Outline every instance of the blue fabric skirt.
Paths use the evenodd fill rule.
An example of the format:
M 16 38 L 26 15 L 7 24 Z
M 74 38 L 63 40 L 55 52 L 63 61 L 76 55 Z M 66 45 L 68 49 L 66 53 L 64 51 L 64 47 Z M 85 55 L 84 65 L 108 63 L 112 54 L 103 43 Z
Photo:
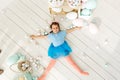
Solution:
M 64 41 L 64 43 L 59 46 L 55 47 L 51 42 L 51 44 L 48 50 L 48 56 L 49 56 L 54 59 L 56 59 L 60 57 L 67 56 L 71 53 L 69 52 L 72 52 L 72 50 L 66 41 Z

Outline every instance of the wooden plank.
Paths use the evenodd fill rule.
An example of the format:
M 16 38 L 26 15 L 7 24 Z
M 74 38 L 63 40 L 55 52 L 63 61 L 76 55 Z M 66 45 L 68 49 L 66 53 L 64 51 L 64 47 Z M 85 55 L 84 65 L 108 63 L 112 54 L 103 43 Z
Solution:
M 13 17 L 15 17 L 14 15 Z
M 119 79 L 119 66 L 120 66 L 118 60 L 119 62 L 119 50 L 118 52 L 115 56 L 111 51 L 114 51 L 116 44 L 119 43 L 119 28 L 118 30 L 119 23 L 111 20 L 112 19 L 114 20 L 115 19 L 119 17 L 116 16 L 118 15 L 117 10 L 114 9 L 107 5 L 107 7 L 109 7 L 108 12 L 105 13 L 105 15 L 101 13 L 103 12 L 102 10 L 97 12 L 96 15 L 98 15 L 103 19 L 104 23 L 101 28 L 102 28 L 101 34 L 99 34 L 99 36 L 95 37 L 94 37 L 88 33 L 83 31 L 83 34 L 76 32 L 75 32 L 69 35 L 67 39 L 70 43 L 75 51 L 75 55 L 73 55 L 74 59 L 76 59 L 77 62 L 80 66 L 80 62 L 78 61 L 81 61 L 82 65 L 82 67 L 86 66 L 87 68 L 85 69 L 90 69 L 90 72 L 94 74 L 90 75 L 89 79 L 99 79 L 101 80 L 106 79 L 111 80 L 115 80 Z M 44 1 L 46 5 L 46 3 L 44 0 L 42 2 L 36 0 L 34 1 L 32 0 L 22 1 L 22 3 L 18 3 L 16 4 L 21 4 L 16 7 L 18 8 L 14 8 L 15 6 L 8 8 L 8 11 L 6 15 L 8 19 L 9 16 L 9 20 L 7 20 L 5 19 L 1 22 L 5 24 L 6 22 L 10 20 L 11 21 L 15 23 L 8 22 L 10 23 L 7 23 L 6 28 L 10 25 L 17 27 L 18 27 L 18 26 L 12 25 L 15 24 L 19 25 L 19 26 L 19 28 L 14 28 L 19 30 L 17 34 L 23 32 L 31 33 L 35 33 L 36 31 L 37 26 L 38 26 L 43 29 L 45 29 L 44 26 L 47 26 L 44 18 L 51 19 L 50 15 L 48 14 L 46 8 L 48 7 L 45 5 L 38 5 L 41 4 L 43 4 Z M 57 65 L 63 65 L 61 69 L 55 67 L 56 70 L 52 70 L 49 77 L 53 78 L 53 79 L 55 78 L 50 76 L 52 72 L 55 77 L 59 77 L 58 74 L 61 78 L 59 79 L 66 79 L 73 80 L 74 78 L 79 80 L 79 75 L 76 74 L 73 69 L 68 67 L 70 66 L 60 61 L 59 61 Z M 39 44 L 40 42 L 40 47 L 39 47 L 35 50 L 36 47 L 34 47 L 34 49 L 33 53 L 34 53 L 41 51 L 37 49 L 43 49 L 45 50 L 41 50 L 45 53 L 47 53 L 47 49 L 49 45 L 49 44 L 48 40 L 38 40 Z M 112 47 L 102 45 L 107 37 L 109 37 L 109 39 L 110 43 L 108 44 Z M 76 54 L 79 53 L 81 49 L 86 53 L 88 54 L 86 56 L 83 60 L 82 54 Z M 67 70 L 64 72 L 68 73 L 69 72 L 70 74 L 64 74 L 68 77 L 65 77 L 61 74 L 59 73 L 63 73 L 60 70 L 64 70 L 63 69 Z M 104 64 L 107 62 L 109 62 L 111 63 L 108 68 L 104 68 Z M 99 43 L 101 47 L 99 50 L 96 50 L 96 43 Z M 117 13 L 117 15 L 116 15 L 114 19 L 108 16 L 110 16 L 113 14 L 115 14 Z M 14 34 L 14 31 L 10 29 L 9 32 L 11 36 L 13 32 Z M 86 76 L 85 78 L 80 76 L 81 79 L 84 80 L 88 79 Z M 109 11 L 113 10 L 113 13 L 107 15 Z M 71 75 L 71 74 L 74 76 L 69 79 L 69 75 Z M 55 75 L 55 73 L 58 69 L 59 71 L 56 73 L 57 75 Z M 80 44 L 81 46 L 81 48 L 79 48 L 80 46 L 76 44 Z M 94 78 L 94 75 L 96 72 L 96 76 Z M 117 26 L 115 27 L 111 27 L 115 25 Z M 28 28 L 28 32 L 23 30 L 27 30 Z M 33 48 L 31 44 L 30 48 Z M 40 24 L 39 21 L 42 23 L 44 24 Z M 101 1 L 101 3 L 102 3 L 105 1 Z M 18 40 L 16 36 L 16 41 Z M 25 37 L 21 37 L 20 39 L 21 39 Z M 97 40 L 97 38 L 98 38 L 101 40 Z M 21 12 L 25 12 L 25 14 L 23 13 Z M 94 41 L 96 41 L 95 43 L 94 45 Z M 45 9 L 41 8 L 44 7 Z M 116 56 L 116 59 L 112 59 L 115 58 Z M 104 4 L 105 6 L 106 4 L 106 3 Z M 17 10 L 17 9 L 19 9 L 21 10 Z M 107 20 L 110 19 L 110 21 Z M 30 27 L 30 28 L 28 27 L 29 25 Z M 81 34 L 80 36 L 78 34 Z M 44 44 L 45 42 L 46 44 L 46 45 Z M 96 54 L 97 52 L 98 54 L 98 55 Z M 36 2 L 39 2 L 39 4 L 38 3 Z M 26 26 L 25 28 L 23 27 Z M 106 27 L 108 26 L 109 28 Z M 111 49 L 110 51 L 108 50 Z M 36 56 L 38 55 L 37 53 Z M 109 72 L 114 72 L 112 73 Z M 23 35 L 25 35 L 24 33 Z M 76 48 L 77 46 L 77 50 Z M 44 54 L 46 55 L 48 54 Z M 45 62 L 44 64 L 46 64 Z M 118 66 L 116 66 L 117 64 Z M 57 80 L 56 78 L 55 80 Z M 24 2 L 24 5 L 23 3 Z M 21 29 L 22 28 L 24 29 Z M 79 36 L 81 37 L 78 37 Z M 70 40 L 71 39 L 73 40 Z M 106 53 L 108 54 L 105 54 Z M 77 57 L 78 56 L 80 57 Z M 98 77 L 100 78 L 97 78 Z M 100 38 L 99 37 L 100 36 Z
M 120 2 L 119 0 L 116 1 L 112 0 L 105 0 L 106 3 L 115 9 L 115 10 L 120 11 L 120 10 L 119 6 Z
M 94 16 L 100 16 L 98 17 L 102 19 L 102 22 L 106 23 L 108 26 L 109 24 L 108 28 L 109 28 L 117 34 L 119 34 L 120 35 L 119 31 L 120 33 L 120 29 L 118 29 L 119 25 L 119 20 L 120 18 L 119 17 L 120 15 L 118 10 L 116 9 L 115 9 L 109 5 L 103 0 L 99 1 L 98 0 L 98 4 L 97 8 L 94 12 Z M 103 6 L 104 5 L 106 6 Z M 105 8 L 104 9 L 104 7 L 105 7 Z M 107 10 L 107 11 L 106 12 L 106 10 Z M 114 26 L 114 27 L 113 28 L 113 26 Z
M 94 67 L 93 69 L 97 69 L 95 67 L 98 67 L 101 68 L 101 70 L 98 69 L 98 71 L 95 71 L 101 73 L 101 76 L 103 73 L 106 73 L 103 75 L 105 79 L 106 78 L 105 74 L 111 76 L 111 74 L 109 74 L 109 72 L 105 71 L 105 72 L 103 72 L 104 70 L 99 64 L 101 64 L 104 65 L 105 64 L 105 61 L 101 59 L 102 58 L 96 55 L 96 54 L 94 54 L 94 52 L 90 49 L 89 48 L 86 48 L 86 49 L 82 49 L 82 45 L 84 44 L 81 42 L 81 44 L 78 45 L 75 45 L 75 44 L 78 44 L 77 42 L 78 42 L 77 40 L 79 40 L 79 39 L 77 39 L 74 36 L 68 36 L 73 39 L 72 40 L 74 40 L 74 45 L 76 46 L 76 48 L 80 48 L 78 50 L 82 50 L 83 52 L 85 52 L 88 57 L 88 59 L 90 59 L 90 61 L 93 61 L 91 64 L 89 64 L 89 66 Z M 75 49 L 75 53 L 77 50 Z M 94 62 L 94 66 L 92 66 Z M 87 62 L 90 62 L 87 60 Z M 79 56 L 80 54 L 78 55 Z M 81 37 L 82 38 L 82 36 Z M 81 45 L 79 46 L 79 45 Z M 93 57 L 95 57 L 93 58 Z M 98 60 L 96 61 L 96 60 Z M 98 64 L 98 63 L 100 63 Z M 95 65 L 95 64 L 97 64 Z M 78 52 L 79 53 L 79 52 Z M 101 72 L 100 72 L 101 71 Z
M 114 68 L 115 66 L 114 65 L 116 65 L 117 64 L 116 61 L 113 60 L 112 58 L 110 58 L 110 56 L 108 58 L 106 54 L 104 54 L 104 52 L 102 50 L 98 51 L 94 48 L 94 43 L 91 42 L 89 42 L 89 44 L 91 44 L 91 45 L 87 45 L 89 47 L 87 48 L 88 50 L 85 50 L 85 51 L 88 51 L 88 50 L 92 51 L 92 54 L 89 54 L 89 52 L 87 52 L 87 55 L 91 56 L 92 59 L 94 59 L 94 61 L 96 61 L 96 63 L 98 63 L 102 66 L 105 64 L 105 62 L 109 61 L 109 58 L 111 61 L 110 61 L 112 66 L 114 66 L 114 67 L 111 67 L 112 70 L 115 71 L 115 72 L 120 69 L 118 69 L 118 67 L 116 67 L 116 69 Z M 82 43 L 84 43 L 86 45 L 86 43 L 88 43 L 88 42 L 85 42 L 85 40 L 84 41 L 80 39 L 77 39 L 83 42 Z M 99 61 L 99 60 L 101 61 L 101 60 L 103 60 L 103 64 L 101 62 L 97 62 L 97 61 Z M 115 62 L 113 65 L 112 61 Z M 81 35 L 81 38 L 83 38 L 83 36 Z M 120 74 L 117 72 L 118 75 Z M 113 74 L 114 76 L 117 76 Z M 74 33 L 75 35 L 77 34 Z M 102 55 L 103 53 L 104 55 Z M 93 53 L 95 53 L 93 54 Z M 95 58 L 97 58 L 95 59 Z M 97 61 L 96 60 L 97 59 Z M 108 60 L 106 61 L 106 60 Z M 73 39 L 73 38 L 72 38 Z M 75 38 L 74 38 L 75 39 Z M 76 41 L 75 41 L 76 42 Z M 76 43 L 77 44 L 77 43 Z M 93 58 L 94 57 L 94 58 Z M 104 67 L 103 67 L 104 68 Z M 117 69 L 117 70 L 116 69 Z M 110 72 L 109 72 L 110 73 Z

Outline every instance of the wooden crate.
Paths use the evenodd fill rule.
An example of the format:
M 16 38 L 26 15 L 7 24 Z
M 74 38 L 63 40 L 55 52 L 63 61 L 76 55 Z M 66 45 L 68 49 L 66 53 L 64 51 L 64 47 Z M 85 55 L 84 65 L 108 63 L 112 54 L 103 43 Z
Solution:
M 68 13 L 70 13 L 68 12 L 66 12 L 62 10 L 61 12 L 56 12 L 51 9 L 53 8 L 49 8 L 50 14 L 57 15 L 64 15 Z M 70 12 L 74 12 L 78 13 L 78 9 L 74 9 L 71 11 Z

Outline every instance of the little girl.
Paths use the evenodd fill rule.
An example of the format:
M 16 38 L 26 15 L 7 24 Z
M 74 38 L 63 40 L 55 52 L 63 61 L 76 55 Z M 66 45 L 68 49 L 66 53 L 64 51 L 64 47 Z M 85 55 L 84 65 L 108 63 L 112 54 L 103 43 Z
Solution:
M 70 54 L 72 51 L 71 47 L 69 45 L 65 39 L 66 35 L 67 34 L 74 31 L 74 30 L 78 30 L 82 28 L 80 27 L 75 27 L 70 29 L 64 30 L 60 30 L 60 27 L 58 22 L 52 22 L 51 26 L 50 24 L 51 32 L 47 35 L 33 35 L 29 36 L 33 39 L 38 38 L 48 38 L 51 42 L 51 43 L 48 50 L 48 56 L 51 57 L 51 60 L 48 66 L 41 77 L 38 78 L 38 80 L 44 80 L 49 71 L 50 71 L 55 64 L 57 59 L 61 57 L 65 57 L 65 58 L 78 72 L 83 75 L 89 75 L 89 73 L 87 72 L 85 72 L 80 68 L 79 67 L 72 59 L 70 55 Z

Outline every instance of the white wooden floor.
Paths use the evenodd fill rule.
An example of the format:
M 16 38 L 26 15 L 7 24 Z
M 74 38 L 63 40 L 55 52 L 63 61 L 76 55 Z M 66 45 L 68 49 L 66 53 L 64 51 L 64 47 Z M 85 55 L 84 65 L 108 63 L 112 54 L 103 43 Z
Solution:
M 91 74 L 88 77 L 80 75 L 71 65 L 70 66 L 64 58 L 59 59 L 57 63 L 50 73 L 47 77 L 46 80 L 119 80 L 120 78 L 120 27 L 120 10 L 119 3 L 120 5 L 120 0 L 98 0 L 97 8 L 95 10 L 92 17 L 96 17 L 99 21 L 100 24 L 98 33 L 94 35 L 89 33 L 88 29 L 84 28 L 80 31 L 76 31 L 68 35 L 66 40 L 68 41 L 73 50 L 73 52 L 71 55 L 75 61 L 83 70 L 87 71 Z M 2 68 L 5 70 L 4 74 L 0 75 L 0 80 L 14 80 L 15 76 L 19 75 L 18 74 L 11 71 L 10 70 L 6 63 L 7 58 L 11 55 L 19 51 L 21 51 L 27 55 L 30 55 L 36 58 L 38 56 L 43 56 L 42 64 L 46 67 L 50 60 L 47 56 L 47 51 L 49 44 L 48 40 L 37 40 L 39 44 L 40 45 L 35 45 L 35 42 L 30 42 L 29 38 L 25 37 L 28 35 L 33 34 L 37 34 L 39 29 L 43 30 L 47 30 L 47 28 L 51 19 L 51 15 L 49 13 L 47 0 L 16 0 L 12 3 L 9 6 L 0 12 L 0 48 L 2 49 L 2 53 L 0 55 L 0 68 Z M 62 21 L 62 19 L 58 19 L 63 29 L 69 28 L 68 27 L 72 24 L 69 24 L 68 20 Z

